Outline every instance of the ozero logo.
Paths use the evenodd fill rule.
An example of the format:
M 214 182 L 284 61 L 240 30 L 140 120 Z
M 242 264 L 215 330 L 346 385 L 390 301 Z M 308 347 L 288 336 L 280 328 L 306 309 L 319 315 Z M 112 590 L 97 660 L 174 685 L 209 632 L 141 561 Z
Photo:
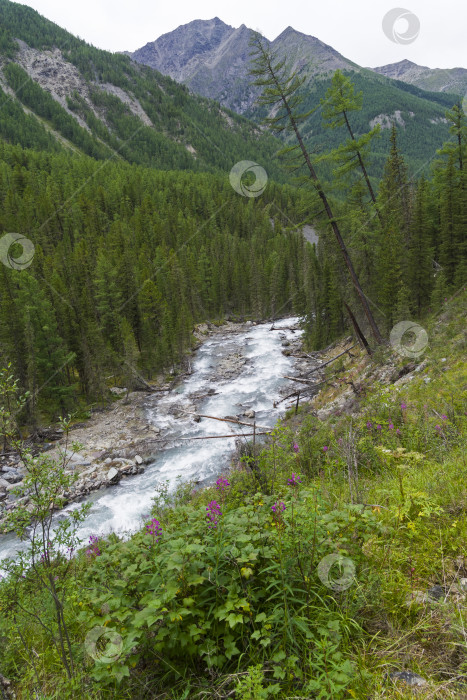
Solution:
M 405 45 L 412 43 L 416 40 L 420 32 L 420 22 L 418 17 L 409 10 L 401 8 L 392 8 L 384 17 L 382 23 L 383 32 L 393 42 L 398 44 Z M 405 29 L 403 32 L 400 27 L 401 23 L 405 23 Z
M 230 184 L 236 192 L 246 197 L 258 197 L 263 193 L 266 187 L 268 179 L 267 173 L 262 166 L 252 161 L 246 160 L 236 163 L 233 167 L 229 175 Z M 252 182 L 252 176 L 254 179 Z
M 22 234 L 16 233 L 7 233 L 0 238 L 0 262 L 10 269 L 21 270 L 25 269 L 31 265 L 34 257 L 35 247 L 31 240 L 27 238 Z M 22 248 L 22 253 L 17 249 L 20 247 Z

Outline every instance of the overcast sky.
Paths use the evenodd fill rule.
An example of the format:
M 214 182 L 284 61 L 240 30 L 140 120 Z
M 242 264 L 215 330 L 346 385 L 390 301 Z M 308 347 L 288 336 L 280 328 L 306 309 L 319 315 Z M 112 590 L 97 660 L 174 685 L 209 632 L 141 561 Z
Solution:
M 467 3 L 463 0 L 406 0 L 402 0 L 402 8 L 411 12 L 419 19 L 420 29 L 418 37 L 406 44 L 393 42 L 383 33 L 382 22 L 385 13 L 400 6 L 390 0 L 298 0 L 290 2 L 270 0 L 235 0 L 224 4 L 210 0 L 178 0 L 174 2 L 153 0 L 29 0 L 25 3 L 53 21 L 96 46 L 108 50 L 134 50 L 179 26 L 195 19 L 210 19 L 216 16 L 235 28 L 243 24 L 260 31 L 271 40 L 290 25 L 299 31 L 315 36 L 336 49 L 346 57 L 363 66 L 378 66 L 399 61 L 405 58 L 430 67 L 467 67 L 466 29 L 467 21 Z M 395 25 L 395 31 L 404 34 L 408 28 L 407 20 L 399 19 Z M 411 30 L 417 31 L 416 20 Z

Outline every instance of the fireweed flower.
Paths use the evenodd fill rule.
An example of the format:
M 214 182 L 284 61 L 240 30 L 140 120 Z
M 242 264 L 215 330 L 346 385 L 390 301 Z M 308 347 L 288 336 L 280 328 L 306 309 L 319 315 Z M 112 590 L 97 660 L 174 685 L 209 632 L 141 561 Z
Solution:
M 406 409 L 407 409 L 407 404 L 405 402 L 401 402 L 401 405 L 400 406 L 402 411 Z
M 382 429 L 382 427 L 379 423 L 376 427 L 378 431 L 381 431 Z
M 216 482 L 216 488 L 222 492 L 228 487 L 230 486 L 230 484 L 227 480 L 220 477 Z
M 101 553 L 98 545 L 99 539 L 99 537 L 95 535 L 91 535 L 89 538 L 89 547 L 86 551 L 87 556 L 92 557 L 96 557 L 101 555 Z
M 207 514 L 208 528 L 216 528 L 219 520 L 220 516 L 222 516 L 222 512 L 219 504 L 215 501 L 211 501 L 206 508 Z
M 390 422 L 388 426 L 389 431 L 390 430 L 393 430 L 394 428 L 394 426 L 392 422 Z
M 299 476 L 295 476 L 297 475 L 294 473 L 292 473 L 291 477 L 287 480 L 287 484 L 294 487 L 299 485 L 301 482 L 301 480 Z
M 435 428 L 437 431 L 441 431 L 442 429 L 440 425 L 436 425 Z
M 281 512 L 285 511 L 286 507 L 284 502 L 280 501 L 275 503 L 274 504 L 271 508 L 272 511 L 277 514 Z
M 285 503 L 281 501 L 277 501 L 271 508 L 273 512 L 273 516 L 272 514 L 273 521 L 272 525 L 281 530 L 284 526 L 283 514 L 286 508 Z
M 444 415 L 441 415 L 442 420 L 446 421 L 447 420 L 447 416 L 443 414 Z
M 153 538 L 153 544 L 159 541 L 162 531 L 162 527 L 157 519 L 153 518 L 146 526 L 146 530 L 148 534 L 150 534 Z
M 329 448 L 328 446 L 323 446 L 323 448 L 322 448 L 324 452 L 326 452 L 330 449 Z
M 293 448 L 292 448 L 295 453 L 298 453 L 299 451 L 299 445 L 297 443 L 293 443 Z
M 369 420 L 366 425 L 367 425 L 367 427 L 369 430 L 372 429 L 373 425 Z

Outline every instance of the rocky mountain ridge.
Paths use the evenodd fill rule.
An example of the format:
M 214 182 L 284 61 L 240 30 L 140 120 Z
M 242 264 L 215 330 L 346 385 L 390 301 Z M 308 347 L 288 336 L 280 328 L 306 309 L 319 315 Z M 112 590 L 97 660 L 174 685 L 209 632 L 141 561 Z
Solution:
M 461 67 L 457 67 L 449 69 L 435 68 L 433 69 L 426 66 L 421 66 L 406 59 L 396 63 L 374 68 L 372 70 L 387 77 L 407 83 L 428 91 L 455 93 L 465 97 L 467 91 L 467 69 Z

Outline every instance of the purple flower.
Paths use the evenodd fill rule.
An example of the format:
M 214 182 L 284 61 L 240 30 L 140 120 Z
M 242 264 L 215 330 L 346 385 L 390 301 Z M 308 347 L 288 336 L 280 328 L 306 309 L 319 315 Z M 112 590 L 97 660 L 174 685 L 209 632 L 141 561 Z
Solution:
M 401 405 L 400 406 L 402 411 L 406 409 L 407 408 L 407 404 L 405 402 L 401 402 Z
M 330 449 L 329 448 L 328 446 L 323 446 L 323 451 L 326 452 Z
M 399 428 L 396 429 L 396 434 L 399 435 L 401 434 L 401 432 Z
M 227 480 L 220 477 L 216 482 L 216 488 L 221 491 L 223 492 L 225 488 L 229 487 L 231 485 L 230 484 Z
M 366 425 L 367 425 L 367 427 L 369 430 L 372 429 L 373 425 L 369 420 Z
M 208 528 L 216 528 L 218 523 L 218 519 L 222 514 L 219 504 L 215 501 L 211 501 L 206 508 L 207 514 L 208 524 Z
M 379 424 L 376 426 L 377 430 L 381 431 L 382 430 L 382 426 Z
M 442 429 L 440 425 L 436 425 L 435 428 L 437 431 L 441 431 Z
M 293 446 L 293 451 L 296 453 L 300 452 L 299 451 L 299 445 L 296 443 L 294 443 Z
M 153 544 L 159 541 L 162 531 L 162 527 L 157 519 L 153 518 L 146 526 L 146 530 L 148 534 L 152 535 L 153 539 Z
M 271 508 L 273 512 L 277 514 L 278 513 L 285 511 L 286 507 L 284 502 L 280 501 L 278 502 L 276 502 Z
M 96 557 L 101 555 L 101 553 L 98 545 L 99 539 L 100 538 L 96 535 L 92 535 L 89 537 L 89 541 L 90 547 L 86 551 L 87 556 L 92 557 Z
M 447 416 L 443 414 L 444 415 L 441 415 L 442 420 L 446 421 L 447 420 Z
M 295 473 L 292 473 L 291 477 L 287 480 L 287 484 L 294 487 L 299 485 L 298 484 L 302 482 L 301 481 L 300 477 L 298 475 L 297 477 Z
M 393 430 L 394 428 L 394 426 L 392 422 L 390 422 L 388 426 L 389 431 L 390 430 Z

